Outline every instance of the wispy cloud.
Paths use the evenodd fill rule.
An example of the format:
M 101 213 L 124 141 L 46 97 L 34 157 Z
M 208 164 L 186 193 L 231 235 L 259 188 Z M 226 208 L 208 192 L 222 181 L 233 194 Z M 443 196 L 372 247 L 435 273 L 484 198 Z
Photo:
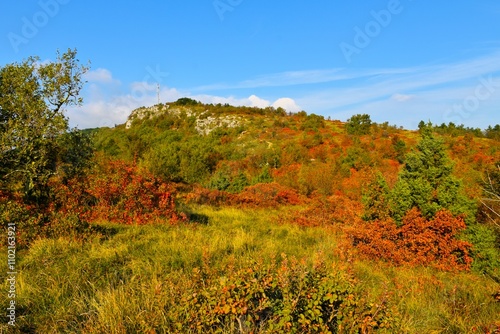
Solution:
M 489 56 L 458 63 L 450 64 L 424 66 L 409 68 L 399 71 L 396 68 L 392 73 L 388 73 L 386 70 L 380 71 L 378 76 L 371 76 L 369 80 L 363 79 L 366 76 L 359 75 L 359 80 L 319 91 L 314 92 L 308 95 L 313 98 L 319 97 L 323 101 L 333 107 L 337 107 L 360 103 L 360 102 L 386 98 L 398 94 L 406 94 L 423 90 L 438 89 L 445 87 L 453 87 L 467 84 L 471 79 L 477 81 L 479 78 L 500 73 L 500 53 L 496 53 Z M 373 70 L 368 70 L 369 75 L 377 72 Z
M 226 83 L 217 83 L 195 87 L 190 89 L 192 91 L 210 91 L 219 90 L 242 89 L 254 88 L 277 87 L 282 87 L 298 85 L 303 85 L 342 81 L 384 75 L 405 73 L 412 70 L 408 69 L 382 69 L 370 70 L 350 71 L 340 68 L 334 69 L 292 71 L 263 75 L 250 79 L 230 84 Z

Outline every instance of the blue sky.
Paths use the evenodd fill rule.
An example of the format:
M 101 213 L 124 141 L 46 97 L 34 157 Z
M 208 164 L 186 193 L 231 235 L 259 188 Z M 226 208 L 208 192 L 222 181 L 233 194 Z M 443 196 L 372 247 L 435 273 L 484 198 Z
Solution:
M 43 60 L 53 60 L 57 49 L 77 48 L 79 59 L 84 63 L 91 61 L 91 69 L 86 78 L 88 82 L 83 93 L 84 106 L 67 110 L 71 125 L 83 128 L 124 123 L 133 108 L 157 103 L 156 87 L 159 82 L 161 102 L 168 102 L 186 96 L 208 103 L 228 103 L 238 105 L 281 106 L 291 111 L 303 110 L 344 121 L 354 114 L 369 113 L 373 121 L 390 123 L 412 129 L 422 120 L 439 124 L 451 122 L 482 128 L 500 123 L 500 3 L 496 0 L 457 1 L 444 3 L 421 0 L 327 1 L 212 0 L 112 1 L 41 0 L 37 1 L 7 1 L 0 3 L 0 66 L 36 55 Z

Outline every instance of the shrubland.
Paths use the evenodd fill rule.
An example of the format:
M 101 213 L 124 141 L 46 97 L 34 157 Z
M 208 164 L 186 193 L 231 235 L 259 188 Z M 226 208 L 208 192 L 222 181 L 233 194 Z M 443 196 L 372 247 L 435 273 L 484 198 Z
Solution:
M 454 333 L 492 333 L 500 331 L 500 273 L 499 182 L 500 154 L 497 125 L 483 130 L 448 124 L 437 125 L 421 122 L 417 131 L 372 122 L 369 115 L 354 115 L 345 123 L 305 112 L 287 113 L 283 109 L 206 105 L 188 98 L 134 111 L 126 125 L 81 131 L 68 129 L 63 107 L 80 103 L 78 96 L 85 67 L 79 65 L 75 52 L 70 50 L 53 63 L 38 66 L 35 58 L 0 69 L 0 154 L 0 217 L 3 227 L 16 225 L 17 325 L 13 332 L 150 333 L 234 333 L 313 333 L 431 332 Z M 6 260 L 0 264 L 1 276 L 8 272 Z M 2 298 L 1 307 L 6 310 L 8 299 Z M 2 330 L 14 329 L 2 323 Z M 8 246 L 3 237 L 2 250 Z

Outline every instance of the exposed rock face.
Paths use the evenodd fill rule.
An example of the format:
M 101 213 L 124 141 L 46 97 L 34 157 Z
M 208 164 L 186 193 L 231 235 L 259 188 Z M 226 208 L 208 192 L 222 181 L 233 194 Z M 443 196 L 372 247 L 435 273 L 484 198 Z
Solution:
M 202 135 L 208 135 L 210 132 L 219 127 L 227 127 L 232 128 L 240 126 L 242 124 L 240 116 L 230 115 L 225 115 L 227 116 L 219 117 L 209 116 L 205 118 L 197 118 L 195 127 L 197 132 Z
M 135 120 L 151 119 L 165 113 L 178 117 L 196 117 L 195 126 L 196 131 L 201 135 L 207 135 L 217 128 L 224 127 L 234 128 L 243 124 L 243 120 L 241 116 L 235 115 L 213 115 L 207 110 L 201 112 L 199 111 L 193 111 L 192 109 L 185 107 L 181 107 L 171 106 L 167 104 L 163 105 L 162 104 L 149 107 L 143 107 L 133 110 L 125 124 L 126 129 L 130 129 L 132 126 Z
M 137 119 L 141 120 L 145 118 L 149 118 L 149 119 L 159 115 L 163 110 L 163 107 L 167 109 L 171 106 L 167 105 L 153 105 L 155 106 L 147 107 L 141 107 L 134 110 L 132 112 L 129 116 L 127 121 L 125 124 L 126 129 L 129 129 L 132 125 L 133 121 Z

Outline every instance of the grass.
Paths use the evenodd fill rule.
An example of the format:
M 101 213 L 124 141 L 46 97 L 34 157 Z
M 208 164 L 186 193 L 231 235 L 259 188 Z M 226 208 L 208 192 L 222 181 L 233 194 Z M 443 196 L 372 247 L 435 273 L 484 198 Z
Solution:
M 391 300 L 398 318 L 399 332 L 414 333 L 456 333 L 485 332 L 500 321 L 500 305 L 492 296 L 499 288 L 498 284 L 473 273 L 446 273 L 424 268 L 396 268 L 383 263 L 349 261 L 334 256 L 340 236 L 329 228 L 307 228 L 294 225 L 276 223 L 286 209 L 270 211 L 257 209 L 215 208 L 200 206 L 191 209 L 200 217 L 208 217 L 208 222 L 202 225 L 194 223 L 174 227 L 165 225 L 145 226 L 110 226 L 116 233 L 105 239 L 94 239 L 82 244 L 62 238 L 39 240 L 28 250 L 18 254 L 17 301 L 17 331 L 43 333 L 153 333 L 172 332 L 172 308 L 181 307 L 187 291 L 194 291 L 193 274 L 207 265 L 214 276 L 231 276 L 228 271 L 244 269 L 253 263 L 268 264 L 280 260 L 281 254 L 302 260 L 310 268 L 320 257 L 329 268 L 336 267 L 352 274 L 361 290 L 371 300 Z M 0 273 L 7 272 L 5 260 L 1 262 Z M 8 301 L 0 299 L 0 306 L 5 310 Z M 188 332 L 187 328 L 179 327 L 174 332 Z M 3 278 L 2 290 L 6 292 L 7 284 Z M 3 323 L 0 332 L 6 332 L 8 328 Z M 227 332 L 236 331 L 228 327 Z

